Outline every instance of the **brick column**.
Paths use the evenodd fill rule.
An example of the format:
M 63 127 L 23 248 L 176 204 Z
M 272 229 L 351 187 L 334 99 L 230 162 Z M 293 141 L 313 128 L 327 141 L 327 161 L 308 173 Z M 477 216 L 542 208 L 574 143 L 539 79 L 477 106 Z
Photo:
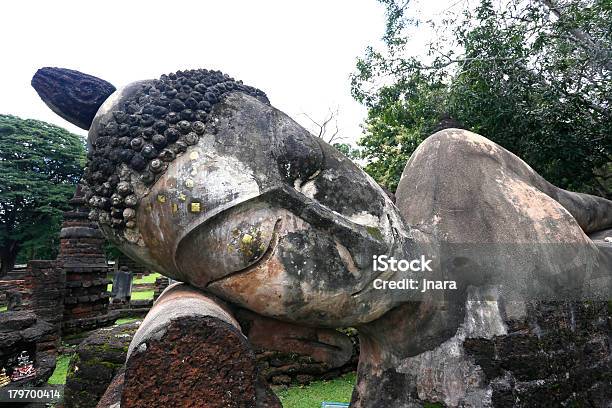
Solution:
M 66 289 L 63 322 L 64 333 L 72 333 L 92 329 L 110 324 L 116 319 L 117 315 L 108 311 L 109 297 L 107 290 L 108 281 L 107 276 L 108 269 L 103 249 L 104 239 L 96 224 L 88 220 L 88 211 L 85 207 L 85 198 L 80 184 L 73 198 L 70 202 L 74 209 L 64 213 L 64 220 L 60 236 L 60 251 L 58 259 L 63 265 L 66 275 Z
M 29 305 L 28 309 L 33 311 L 39 318 L 57 326 L 60 330 L 64 308 L 65 278 L 65 273 L 60 264 L 55 261 L 47 260 L 33 260 L 28 263 L 27 273 L 24 277 L 24 285 L 29 291 Z

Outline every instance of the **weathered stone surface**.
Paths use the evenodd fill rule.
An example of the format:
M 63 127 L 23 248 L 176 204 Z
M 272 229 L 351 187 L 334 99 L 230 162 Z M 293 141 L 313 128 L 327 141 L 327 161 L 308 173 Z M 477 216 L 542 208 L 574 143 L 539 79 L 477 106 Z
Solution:
M 125 370 L 123 367 L 113 379 L 111 383 L 106 390 L 104 394 L 96 406 L 96 408 L 120 408 L 121 398 L 123 391 Z
M 489 384 L 489 405 L 498 407 L 569 406 L 576 404 L 599 407 L 607 406 L 612 400 L 612 354 L 610 350 L 610 337 L 612 320 L 606 302 L 579 303 L 575 302 L 557 303 L 533 302 L 527 305 L 527 313 L 524 319 L 508 321 L 509 334 L 488 339 L 480 338 L 466 339 L 462 345 L 467 358 L 472 356 L 483 371 L 481 377 L 482 381 Z
M 266 318 L 245 310 L 239 310 L 236 316 L 242 327 L 244 333 L 248 338 L 251 345 L 257 349 L 277 351 L 309 356 L 315 361 L 324 363 L 331 368 L 339 368 L 350 361 L 353 351 L 353 344 L 348 336 L 333 329 L 319 329 L 291 324 L 272 319 Z
M 57 330 L 49 323 L 43 320 L 38 319 L 36 324 L 20 331 L 21 338 L 25 341 L 34 343 L 42 339 L 47 335 L 52 333 Z M 57 339 L 57 332 L 56 337 Z
M 585 233 L 609 225 L 610 202 L 596 197 L 579 195 L 557 189 L 542 179 L 521 160 L 481 136 L 454 129 L 441 132 L 427 139 L 413 155 L 408 163 L 397 192 L 397 204 L 405 221 L 420 228 L 413 231 L 417 240 L 428 239 L 442 248 L 440 255 L 452 265 L 454 260 L 458 268 L 448 270 L 456 279 L 472 285 L 464 297 L 447 298 L 445 302 L 432 301 L 401 305 L 376 321 L 359 327 L 361 346 L 359 374 L 353 401 L 355 407 L 386 406 L 395 407 L 441 401 L 448 406 L 521 406 L 521 395 L 539 395 L 522 406 L 534 406 L 539 398 L 569 403 L 569 399 L 554 393 L 550 383 L 569 375 L 563 360 L 576 352 L 574 341 L 587 334 L 574 329 L 569 337 L 550 336 L 558 339 L 558 351 L 550 355 L 540 348 L 516 356 L 511 366 L 503 366 L 490 359 L 480 358 L 476 364 L 464 353 L 463 344 L 473 345 L 473 338 L 481 339 L 482 352 L 493 349 L 502 358 L 518 353 L 513 348 L 529 348 L 529 343 L 504 348 L 493 347 L 485 339 L 521 340 L 511 331 L 513 322 L 531 323 L 539 314 L 525 307 L 526 302 L 535 301 L 537 291 L 544 289 L 542 298 L 551 302 L 551 311 L 562 314 L 567 301 L 575 298 L 579 304 L 610 296 L 610 265 L 605 253 L 588 239 Z M 588 387 L 606 388 L 606 381 L 596 376 L 587 376 Z M 532 342 L 542 329 L 537 325 L 521 328 Z M 559 387 L 582 393 L 583 388 L 564 381 Z M 607 322 L 610 318 L 609 311 L 604 309 L 594 321 Z M 567 322 L 558 315 L 547 322 L 554 327 Z M 604 331 L 610 335 L 609 325 Z
M 23 279 L 18 278 L 10 275 L 10 274 L 0 281 L 0 305 L 7 306 L 7 310 L 19 310 L 24 300 L 21 292 L 24 291 L 24 287 L 25 283 Z
M 376 302 L 370 302 L 375 292 L 365 283 L 376 276 L 371 269 L 372 254 L 403 255 L 405 249 L 416 252 L 417 248 L 404 248 L 408 243 L 408 233 L 391 201 L 373 181 L 331 147 L 316 140 L 286 115 L 257 99 L 241 93 L 230 93 L 210 112 L 217 120 L 205 126 L 203 137 L 186 153 L 176 157 L 169 167 L 171 178 L 163 178 L 151 187 L 134 182 L 134 194 L 140 198 L 138 208 L 149 208 L 158 215 L 155 220 L 149 217 L 136 217 L 137 242 L 131 244 L 109 228 L 106 232 L 127 253 L 166 275 L 212 291 L 242 306 L 271 317 L 279 317 L 287 313 L 290 304 L 296 320 L 314 325 L 348 326 L 378 317 L 396 304 L 392 296 L 377 296 Z M 253 282 L 262 281 L 273 287 L 276 283 L 269 279 L 268 266 L 279 272 L 272 275 L 280 287 L 291 287 L 289 291 L 263 291 L 256 296 L 249 292 L 261 286 Z M 302 302 L 293 302 L 293 297 L 309 297 L 309 293 L 299 293 L 301 287 L 316 287 L 319 293 L 309 301 L 306 308 Z M 223 253 L 202 250 L 196 242 L 223 248 Z M 213 225 L 199 223 L 219 211 Z M 233 275 L 226 280 L 220 278 L 249 267 L 249 273 Z M 295 266 L 305 263 L 304 269 L 314 273 L 301 275 Z M 215 156 L 204 165 L 198 165 L 206 153 Z M 120 105 L 108 105 L 102 110 L 108 114 Z M 92 140 L 98 136 L 96 128 L 90 131 Z M 349 181 L 353 183 L 350 192 L 343 188 Z M 333 310 L 328 307 L 331 297 L 335 299 Z M 192 175 L 191 167 L 196 164 L 199 170 Z M 236 205 L 240 208 L 239 214 L 230 209 Z M 249 163 L 242 163 L 243 157 L 250 157 Z M 237 185 L 228 184 L 223 180 L 233 180 Z M 220 150 L 210 149 L 211 142 Z M 347 293 L 336 299 L 336 293 Z M 244 129 L 238 134 L 233 128 Z
M 612 244 L 612 229 L 606 229 L 598 231 L 589 234 L 589 237 L 595 242 L 599 242 L 603 244 L 603 243 Z
M 140 323 L 136 322 L 107 328 L 97 329 L 87 336 L 77 347 L 75 356 L 71 360 L 66 381 L 64 403 L 64 408 L 82 408 L 95 407 L 113 379 L 117 375 L 124 365 L 130 342 Z
M 0 314 L 0 332 L 5 332 L 10 331 L 21 330 L 31 326 L 36 323 L 37 317 L 33 312 L 29 311 L 18 311 L 10 313 L 4 313 Z
M 157 404 L 180 407 L 197 406 L 196 401 L 206 401 L 206 405 L 212 407 L 257 407 L 257 369 L 254 355 L 242 335 L 226 323 L 214 318 L 206 317 L 188 317 L 173 321 L 166 329 L 166 333 L 158 340 L 148 341 L 146 351 L 134 353 L 128 360 L 121 407 L 147 407 Z
M 235 315 L 256 354 L 257 362 L 263 377 L 271 384 L 284 384 L 294 382 L 304 384 L 316 379 L 330 379 L 356 369 L 358 357 L 358 342 L 356 332 L 352 330 L 339 331 L 334 329 L 320 329 L 301 326 L 264 317 L 243 309 L 236 309 Z
M 22 295 L 20 292 L 16 291 L 10 291 L 6 293 L 7 305 L 7 310 L 18 310 L 21 308 L 22 302 Z
M 184 81 L 186 98 L 168 101 L 168 121 L 174 124 L 172 132 L 160 134 L 165 125 L 143 115 L 162 99 L 155 80 L 128 85 L 103 104 L 88 134 L 96 165 L 88 176 L 97 194 L 92 202 L 105 234 L 127 253 L 157 271 L 211 293 L 228 302 L 258 314 L 296 324 L 324 328 L 355 326 L 360 334 L 359 376 L 352 403 L 354 407 L 410 407 L 437 400 L 451 406 L 489 406 L 495 394 L 502 405 L 520 394 L 539 402 L 529 391 L 539 389 L 557 401 L 571 402 L 561 394 L 568 388 L 590 392 L 592 401 L 606 401 L 604 379 L 584 374 L 585 386 L 559 381 L 562 392 L 557 396 L 551 376 L 557 375 L 542 354 L 517 355 L 503 364 L 481 356 L 482 367 L 462 348 L 476 339 L 493 340 L 513 333 L 512 322 L 529 322 L 534 313 L 524 306 L 532 300 L 589 302 L 607 300 L 612 292 L 612 252 L 585 234 L 612 227 L 612 202 L 596 197 L 563 191 L 546 182 L 521 160 L 486 138 L 460 129 L 446 129 L 425 140 L 407 163 L 394 203 L 370 177 L 330 146 L 316 138 L 261 98 L 224 90 L 200 122 L 192 111 L 184 113 L 194 73 L 169 74 L 170 89 Z M 378 254 L 401 259 L 431 258 L 430 280 L 456 281 L 457 289 L 420 291 L 373 288 L 374 279 L 399 280 L 415 277 L 405 271 L 387 272 L 375 271 L 373 259 Z M 150 131 L 141 138 L 121 139 L 118 125 L 132 113 Z M 126 142 L 139 153 L 125 153 L 130 162 L 119 166 L 104 160 L 111 152 L 105 145 Z M 195 332 L 204 337 L 206 333 L 164 321 L 174 339 L 196 345 Z M 178 370 L 177 362 L 162 353 L 163 348 L 152 340 L 155 365 Z M 112 201 L 130 208 L 123 212 L 105 197 L 105 183 L 117 182 Z M 169 137 L 177 141 L 171 151 L 154 158 Z M 203 353 L 197 363 L 213 367 L 221 362 Z M 222 327 L 210 322 L 209 332 L 230 335 Z M 140 99 L 154 98 L 150 108 L 140 105 Z M 596 335 L 589 342 L 596 350 L 600 341 Z M 515 345 L 529 350 L 531 339 Z M 572 352 L 572 346 L 565 340 L 563 352 Z M 125 384 L 131 381 L 129 364 Z M 514 346 L 505 349 L 510 357 Z

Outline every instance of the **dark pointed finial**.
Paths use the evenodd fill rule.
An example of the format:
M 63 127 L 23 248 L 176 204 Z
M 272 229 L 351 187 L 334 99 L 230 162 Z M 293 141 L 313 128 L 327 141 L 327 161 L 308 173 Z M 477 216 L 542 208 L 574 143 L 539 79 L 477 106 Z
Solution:
M 99 78 L 73 70 L 58 68 L 46 67 L 38 70 L 32 79 L 31 84 L 48 107 L 61 117 L 81 128 L 88 130 L 98 109 L 102 104 L 116 89 L 113 85 Z
M 435 133 L 442 130 L 452 128 L 469 130 L 464 125 L 454 118 L 447 112 L 445 112 L 440 115 L 439 121 L 436 126 L 431 133 Z

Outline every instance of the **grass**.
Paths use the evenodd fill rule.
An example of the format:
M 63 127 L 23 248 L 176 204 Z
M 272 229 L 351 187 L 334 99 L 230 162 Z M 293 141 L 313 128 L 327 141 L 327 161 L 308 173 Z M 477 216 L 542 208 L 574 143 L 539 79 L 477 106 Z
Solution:
M 116 320 L 114 324 L 117 325 L 119 325 L 131 323 L 136 321 L 140 321 L 143 319 L 141 318 L 125 317 L 127 318 L 121 318 Z
M 154 295 L 154 291 L 152 290 L 148 290 L 144 291 L 138 291 L 132 292 L 131 296 L 131 300 L 148 300 L 153 299 Z
M 55 369 L 52 375 L 47 382 L 50 384 L 65 384 L 68 369 L 72 354 L 63 354 L 58 356 Z
M 350 402 L 351 397 L 356 377 L 356 373 L 348 373 L 338 378 L 327 381 L 314 381 L 308 385 L 300 386 L 294 386 L 284 389 L 277 390 L 276 393 L 281 401 L 283 407 L 288 408 L 316 408 L 320 407 L 323 401 L 345 402 Z
M 143 284 L 153 284 L 157 278 L 161 276 L 161 274 L 157 273 L 151 273 L 150 275 L 146 276 L 144 276 L 140 279 L 134 279 L 133 282 L 134 285 Z

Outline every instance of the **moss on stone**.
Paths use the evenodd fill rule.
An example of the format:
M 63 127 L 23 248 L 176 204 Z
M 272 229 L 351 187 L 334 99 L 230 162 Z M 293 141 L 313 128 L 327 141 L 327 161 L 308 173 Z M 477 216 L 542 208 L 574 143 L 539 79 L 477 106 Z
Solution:
M 370 235 L 379 240 L 383 240 L 383 236 L 379 228 L 371 226 L 366 226 L 366 229 Z

